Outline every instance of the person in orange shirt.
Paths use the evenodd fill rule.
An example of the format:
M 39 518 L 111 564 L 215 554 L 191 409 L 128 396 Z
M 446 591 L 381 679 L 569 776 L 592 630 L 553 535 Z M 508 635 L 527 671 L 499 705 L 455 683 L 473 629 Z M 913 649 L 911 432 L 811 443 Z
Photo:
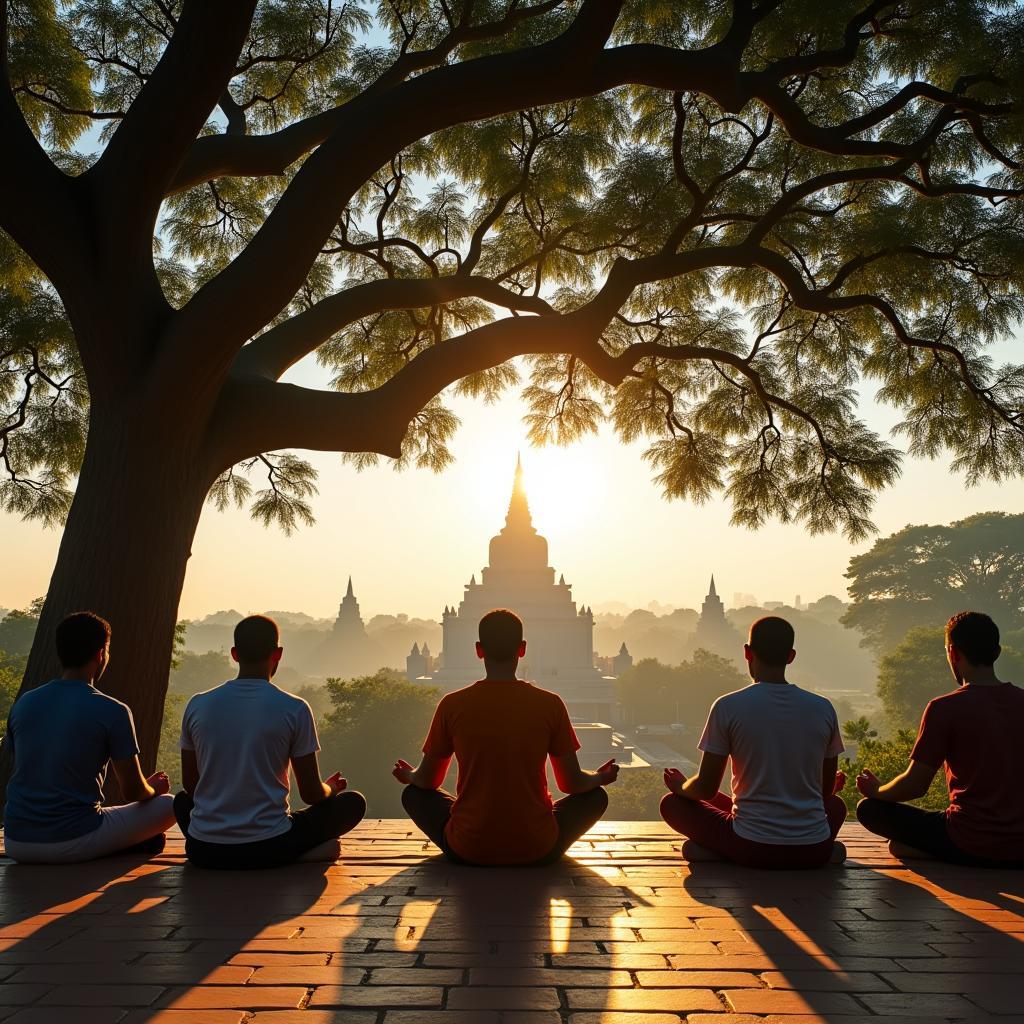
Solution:
M 526 650 L 521 619 L 509 609 L 496 609 L 481 618 L 476 653 L 484 661 L 485 679 L 443 697 L 436 708 L 417 769 L 404 760 L 396 761 L 392 775 L 405 786 L 401 802 L 412 820 L 453 862 L 480 865 L 540 865 L 554 862 L 604 815 L 609 800 L 603 787 L 617 780 L 618 767 L 613 758 L 594 771 L 583 771 L 576 756 L 580 745 L 561 697 L 516 677 L 516 669 Z M 454 754 L 459 766 L 455 797 L 440 788 Z M 558 788 L 568 796 L 554 803 L 547 785 L 546 764 L 549 756 Z

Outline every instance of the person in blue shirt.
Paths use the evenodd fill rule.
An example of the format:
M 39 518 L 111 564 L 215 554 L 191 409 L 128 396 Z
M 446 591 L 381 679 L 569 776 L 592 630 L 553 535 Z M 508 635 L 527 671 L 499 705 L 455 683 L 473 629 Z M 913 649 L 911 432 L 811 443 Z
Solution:
M 165 830 L 175 822 L 167 775 L 159 771 L 147 778 L 142 775 L 133 720 L 129 707 L 95 688 L 109 661 L 110 625 L 91 612 L 79 612 L 66 617 L 57 627 L 55 639 L 58 657 L 64 670 L 61 677 L 20 695 L 10 712 L 6 740 L 13 748 L 15 770 L 8 785 L 3 827 L 6 855 L 21 863 L 75 863 L 126 851 L 158 853 L 163 849 Z M 112 763 L 126 805 L 104 807 L 102 790 L 108 763 Z

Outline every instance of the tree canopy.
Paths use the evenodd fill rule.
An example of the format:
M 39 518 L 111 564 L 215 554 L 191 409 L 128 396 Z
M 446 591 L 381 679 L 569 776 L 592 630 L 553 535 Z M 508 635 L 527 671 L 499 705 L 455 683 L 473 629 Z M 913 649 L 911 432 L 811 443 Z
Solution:
M 1021 366 L 997 365 L 985 350 L 1021 316 L 1021 88 L 1022 16 L 1013 2 L 882 0 L 626 0 L 391 0 L 385 3 L 276 0 L 230 4 L 30 0 L 3 4 L 4 140 L 0 290 L 3 507 L 54 522 L 66 512 L 87 436 L 89 394 L 103 393 L 133 356 L 84 327 L 76 313 L 90 296 L 130 305 L 135 288 L 162 295 L 160 343 L 169 365 L 196 368 L 195 329 L 218 322 L 211 372 L 230 383 L 217 414 L 219 475 L 210 493 L 217 506 L 249 501 L 254 516 L 290 528 L 310 518 L 313 471 L 287 448 L 340 449 L 362 466 L 384 454 L 400 465 L 445 466 L 456 421 L 444 389 L 492 400 L 524 373 L 533 439 L 569 441 L 609 417 L 623 438 L 649 437 L 647 456 L 666 494 L 702 500 L 725 488 L 737 523 L 756 525 L 772 515 L 860 537 L 870 528 L 871 493 L 897 477 L 900 454 L 857 416 L 857 385 L 867 376 L 905 416 L 898 429 L 914 453 L 948 451 L 972 479 L 1022 469 Z M 288 367 L 313 351 L 334 377 L 335 397 L 277 383 Z M 111 289 L 110 263 L 90 259 L 98 220 L 112 226 L 122 276 Z M 129 169 L 136 187 L 111 189 L 117 174 Z M 391 399 L 388 411 L 366 403 L 365 395 Z
M 928 628 L 920 627 L 910 630 L 902 641 L 881 660 L 878 674 L 877 693 L 890 724 L 898 728 L 917 726 L 928 701 L 957 687 L 946 659 L 943 628 Z M 1002 637 L 1002 653 L 994 667 L 999 678 L 1020 684 L 1024 677 L 1024 655 L 1015 643 L 1024 638 L 1018 633 Z
M 52 630 L 68 611 L 92 606 L 135 643 L 112 663 L 107 686 L 134 708 L 147 761 L 155 749 L 185 567 L 204 501 L 248 504 L 257 519 L 291 529 L 311 519 L 315 474 L 297 450 L 337 451 L 361 466 L 378 459 L 439 469 L 451 458 L 452 394 L 492 401 L 521 386 L 534 441 L 568 442 L 608 420 L 624 441 L 645 440 L 647 462 L 667 495 L 701 501 L 723 494 L 735 523 L 755 527 L 773 517 L 860 538 L 870 531 L 873 494 L 898 477 L 901 451 L 864 422 L 857 403 L 866 380 L 901 416 L 896 435 L 914 454 L 944 455 L 971 480 L 1024 470 L 1024 368 L 998 354 L 1020 319 L 1024 13 L 1014 0 L 239 0 L 2 0 L 0 13 L 0 509 L 66 523 L 24 685 L 35 685 L 53 673 Z M 306 356 L 323 364 L 334 389 L 299 386 L 282 378 Z
M 845 625 L 862 631 L 864 644 L 883 657 L 914 628 L 940 630 L 950 616 L 959 610 L 972 609 L 990 613 L 1004 633 L 1024 627 L 1024 515 L 995 512 L 980 514 L 943 526 L 912 525 L 876 542 L 868 552 L 852 558 L 846 576 L 851 580 L 849 592 L 854 601 L 841 619 Z

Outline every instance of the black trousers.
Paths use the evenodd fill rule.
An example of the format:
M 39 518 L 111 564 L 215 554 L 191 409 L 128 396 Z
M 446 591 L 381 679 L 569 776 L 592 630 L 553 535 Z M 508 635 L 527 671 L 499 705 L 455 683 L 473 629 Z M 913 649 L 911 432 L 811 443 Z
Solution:
M 873 833 L 921 851 L 938 860 L 965 866 L 1005 868 L 1024 867 L 1024 862 L 1001 861 L 975 856 L 960 849 L 949 836 L 946 816 L 943 811 L 929 811 L 905 804 L 869 798 L 860 801 L 857 807 L 857 818 L 864 827 Z
M 585 793 L 573 794 L 555 802 L 553 809 L 558 828 L 558 837 L 554 846 L 543 858 L 527 866 L 539 866 L 555 862 L 602 817 L 608 806 L 608 794 L 603 788 L 598 787 Z M 403 806 L 411 819 L 446 856 L 452 863 L 469 864 L 451 849 L 446 841 L 445 830 L 455 798 L 444 790 L 426 790 L 409 784 L 402 792 Z
M 182 791 L 174 797 L 174 812 L 181 830 L 186 838 L 186 857 L 196 866 L 215 869 L 257 869 L 278 867 L 294 862 L 311 849 L 348 832 L 362 820 L 366 811 L 366 801 L 358 791 L 343 791 L 316 804 L 291 814 L 291 827 L 289 831 L 273 838 L 243 844 L 212 843 L 195 839 L 189 835 L 190 818 L 194 805 L 191 795 Z

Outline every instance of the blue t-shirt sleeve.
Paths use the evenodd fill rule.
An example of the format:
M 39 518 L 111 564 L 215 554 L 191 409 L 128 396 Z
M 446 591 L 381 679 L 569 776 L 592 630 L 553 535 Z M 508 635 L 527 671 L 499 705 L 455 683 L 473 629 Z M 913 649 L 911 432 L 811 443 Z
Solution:
M 123 760 L 131 758 L 140 752 L 137 741 L 132 714 L 127 706 L 118 704 L 111 715 L 108 730 L 109 755 L 112 760 Z

